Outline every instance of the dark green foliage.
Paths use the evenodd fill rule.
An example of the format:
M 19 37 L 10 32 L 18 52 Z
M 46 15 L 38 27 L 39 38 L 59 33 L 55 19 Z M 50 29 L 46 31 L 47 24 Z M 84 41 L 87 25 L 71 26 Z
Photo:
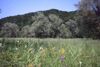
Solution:
M 100 0 L 81 0 L 79 4 L 79 10 L 78 8 L 79 12 L 78 15 L 79 13 L 79 19 L 77 21 L 79 25 L 78 25 L 80 30 L 79 35 L 80 33 L 81 37 L 94 38 L 100 38 L 100 3 L 99 5 L 100 1 Z
M 79 23 L 79 27 L 80 31 L 79 33 L 82 37 L 91 38 L 100 38 L 100 23 L 98 22 L 100 22 L 99 18 L 100 20 L 100 17 L 90 17 L 86 16 L 88 17 L 84 16 L 86 17 L 82 16 L 80 19 Z
M 77 23 L 73 20 L 69 22 L 69 19 L 74 19 L 74 15 L 77 13 L 73 11 L 74 12 L 69 12 L 61 11 L 54 9 L 50 9 L 52 10 L 42 11 L 41 11 L 33 13 L 29 13 L 27 14 L 14 16 L 1 19 L 0 22 L 0 26 L 1 24 L 0 29 L 1 31 L 0 36 L 3 37 L 34 37 L 45 38 L 50 37 L 54 38 L 59 37 L 65 38 L 76 37 L 76 35 L 73 35 L 76 33 L 72 33 L 76 30 L 76 27 Z M 13 27 L 8 27 L 13 24 L 14 24 L 15 24 L 19 26 L 18 29 L 19 30 L 18 33 L 17 31 L 18 35 L 13 35 L 12 32 L 14 31 L 15 34 L 16 32 L 16 29 Z M 5 30 L 4 28 L 6 28 L 5 24 L 6 24 L 8 23 L 8 26 L 7 26 L 9 30 Z M 10 25 L 9 23 L 7 22 L 10 22 Z M 75 27 L 73 27 L 74 24 Z M 13 28 L 12 30 L 10 29 Z M 72 23 L 73 25 L 71 25 Z
M 1 25 L 7 22 L 15 23 L 21 28 L 26 25 L 30 25 L 34 22 L 32 20 L 32 16 L 33 16 L 37 14 L 37 12 L 32 12 L 34 13 L 29 13 L 22 15 L 12 16 L 0 19 L 0 25 Z M 51 9 L 51 10 L 44 11 L 40 11 L 38 12 L 43 12 L 46 17 L 50 14 L 54 14 L 58 16 L 65 21 L 68 21 L 69 18 L 72 18 L 71 14 L 72 15 L 76 13 L 77 12 L 72 12 L 60 11 L 55 9 Z
M 1 29 L 0 33 L 0 37 L 17 37 L 18 36 L 19 28 L 15 23 L 8 23 L 8 22 L 4 24 Z

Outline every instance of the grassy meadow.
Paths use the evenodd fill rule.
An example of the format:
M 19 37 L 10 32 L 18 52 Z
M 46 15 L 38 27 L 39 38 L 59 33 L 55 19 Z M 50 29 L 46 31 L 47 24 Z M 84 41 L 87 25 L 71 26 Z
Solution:
M 0 67 L 100 67 L 100 40 L 84 39 L 53 39 L 49 38 L 45 39 L 31 38 L 6 38 L 4 39 L 0 39 Z

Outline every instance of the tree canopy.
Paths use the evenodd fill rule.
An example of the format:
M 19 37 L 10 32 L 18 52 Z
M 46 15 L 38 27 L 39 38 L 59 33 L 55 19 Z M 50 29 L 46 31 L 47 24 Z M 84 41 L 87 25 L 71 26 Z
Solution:
M 100 0 L 80 0 L 79 5 L 78 3 L 79 16 L 81 16 L 79 20 L 78 20 L 80 27 L 79 25 L 80 33 L 83 37 L 89 37 L 96 38 L 100 38 Z
M 100 16 L 100 0 L 81 0 L 79 3 L 79 10 L 83 12 L 87 15 L 87 14 L 92 13 L 98 16 Z

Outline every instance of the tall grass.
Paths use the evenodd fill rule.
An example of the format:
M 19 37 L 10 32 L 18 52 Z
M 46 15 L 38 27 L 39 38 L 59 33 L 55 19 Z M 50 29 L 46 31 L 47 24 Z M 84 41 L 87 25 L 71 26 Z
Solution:
M 34 39 L 30 38 L 26 39 L 25 38 L 19 39 L 21 38 L 14 39 L 10 39 L 11 38 L 7 39 L 0 39 L 0 45 L 1 43 L 0 50 L 0 67 L 100 67 L 100 44 L 99 40 L 82 39 Z

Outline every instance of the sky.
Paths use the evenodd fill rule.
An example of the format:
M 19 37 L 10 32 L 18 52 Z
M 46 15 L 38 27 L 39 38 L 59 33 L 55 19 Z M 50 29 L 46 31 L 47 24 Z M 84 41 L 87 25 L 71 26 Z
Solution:
M 80 1 L 78 0 L 0 0 L 0 10 L 1 8 L 0 14 L 0 18 L 2 18 L 10 16 L 19 15 L 31 12 L 42 11 L 40 10 L 44 11 L 42 10 L 56 9 L 64 11 L 73 11 L 77 9 L 75 6 L 75 4 L 76 4 Z

